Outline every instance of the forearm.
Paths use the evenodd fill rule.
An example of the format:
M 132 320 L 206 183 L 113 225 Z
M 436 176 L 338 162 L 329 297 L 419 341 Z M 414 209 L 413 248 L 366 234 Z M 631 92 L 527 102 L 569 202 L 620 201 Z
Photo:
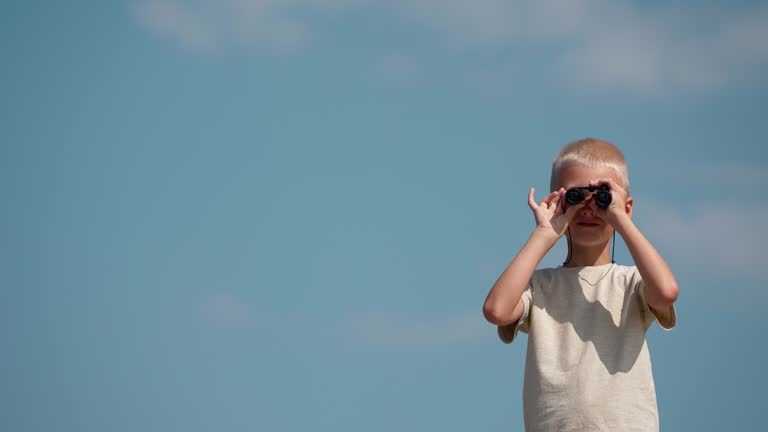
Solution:
M 490 291 L 483 307 L 483 311 L 487 320 L 495 324 L 504 325 L 514 321 L 513 314 L 515 307 L 520 299 L 523 292 L 526 288 L 532 275 L 540 261 L 559 239 L 556 235 L 535 229 L 525 244 L 496 281 Z
M 655 309 L 663 309 L 675 302 L 679 289 L 675 277 L 663 258 L 653 246 L 634 224 L 630 218 L 627 216 L 619 218 L 615 227 L 624 240 L 639 272 L 643 279 L 645 286 L 644 290 L 646 299 L 649 305 Z

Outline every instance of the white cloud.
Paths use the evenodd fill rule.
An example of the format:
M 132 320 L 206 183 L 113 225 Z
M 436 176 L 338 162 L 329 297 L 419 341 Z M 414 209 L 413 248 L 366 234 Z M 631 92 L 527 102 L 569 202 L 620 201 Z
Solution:
M 387 312 L 377 312 L 359 313 L 346 318 L 342 327 L 343 339 L 356 345 L 364 345 L 389 348 L 431 348 L 437 346 L 442 346 L 475 342 L 487 338 L 496 337 L 495 327 L 485 321 L 479 306 L 476 311 L 469 311 L 455 315 L 430 318 L 414 318 Z
M 704 187 L 717 188 L 735 193 L 752 194 L 751 190 L 762 185 L 768 184 L 768 164 L 757 162 L 734 161 L 682 162 L 665 161 L 655 163 L 656 166 L 663 165 L 658 172 L 665 172 L 698 187 Z
M 743 280 L 752 278 L 762 280 L 768 280 L 768 268 L 762 248 L 768 243 L 768 228 L 765 221 L 768 220 L 768 208 L 759 203 L 755 205 L 744 204 L 723 206 L 713 202 L 697 204 L 683 208 L 657 202 L 639 197 L 635 214 L 638 226 L 663 254 L 667 254 L 700 274 L 731 277 Z
M 619 90 L 643 94 L 664 92 L 670 89 L 695 90 L 715 87 L 744 80 L 761 79 L 768 66 L 768 7 L 756 6 L 719 10 L 693 5 L 664 8 L 660 6 L 641 9 L 626 1 L 583 0 L 393 0 L 385 3 L 366 0 L 141 0 L 137 8 L 139 18 L 149 29 L 171 36 L 187 48 L 208 49 L 227 44 L 251 44 L 280 49 L 294 49 L 307 44 L 313 20 L 341 13 L 374 10 L 382 16 L 403 21 L 414 27 L 425 29 L 443 38 L 445 45 L 463 54 L 470 55 L 475 48 L 518 47 L 551 53 L 552 78 L 578 86 Z M 399 73 L 402 65 L 389 65 Z
M 150 1 L 142 4 L 136 9 L 139 17 L 147 27 L 157 32 L 166 34 L 178 40 L 184 47 L 192 49 L 212 49 L 216 43 L 215 29 L 200 16 L 177 2 L 171 1 Z
M 695 89 L 719 86 L 727 82 L 755 78 L 768 64 L 768 9 L 756 11 L 746 11 L 741 15 L 722 14 L 720 18 L 699 26 L 695 25 L 693 19 L 683 15 L 674 20 L 633 13 L 623 14 L 606 28 L 591 29 L 583 33 L 581 43 L 563 55 L 562 68 L 572 79 L 590 84 L 612 87 L 628 87 L 634 91 L 645 92 L 665 91 L 672 88 Z
M 197 50 L 207 50 L 232 44 L 253 45 L 284 50 L 296 49 L 305 43 L 307 29 L 304 17 L 305 9 L 320 2 L 316 0 L 144 0 L 136 5 L 136 14 L 140 21 L 152 31 L 170 36 L 186 48 Z
M 411 80 L 421 74 L 419 62 L 415 59 L 403 54 L 389 54 L 381 57 L 374 65 L 374 69 L 377 75 L 387 80 L 404 81 Z
M 659 92 L 672 88 L 695 89 L 720 85 L 726 82 L 758 77 L 768 63 L 768 8 L 754 8 L 737 12 L 718 10 L 703 11 L 700 6 L 690 6 L 691 10 L 654 10 L 642 11 L 629 2 L 598 0 L 549 0 L 529 1 L 479 0 L 472 2 L 452 0 L 395 1 L 403 14 L 446 34 L 466 45 L 506 45 L 522 41 L 530 44 L 532 49 L 552 49 L 557 52 L 552 73 L 555 78 L 576 84 L 587 84 L 594 88 L 622 89 L 637 93 Z
M 231 294 L 223 292 L 217 292 L 206 295 L 201 301 L 201 306 L 203 317 L 209 323 L 217 327 L 228 328 L 244 328 L 250 326 L 257 318 L 251 306 L 238 300 Z

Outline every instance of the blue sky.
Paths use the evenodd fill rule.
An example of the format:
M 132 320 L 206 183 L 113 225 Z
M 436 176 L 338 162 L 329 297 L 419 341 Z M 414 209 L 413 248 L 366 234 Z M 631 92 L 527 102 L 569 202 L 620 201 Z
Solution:
M 488 290 L 534 228 L 526 201 L 528 188 L 535 185 L 539 198 L 548 187 L 549 164 L 561 145 L 589 135 L 619 144 L 629 162 L 636 223 L 668 261 L 681 284 L 677 327 L 667 334 L 656 323 L 648 332 L 663 431 L 761 430 L 768 427 L 762 411 L 767 380 L 764 372 L 768 268 L 761 249 L 768 237 L 762 187 L 768 180 L 765 115 L 768 109 L 768 8 L 757 2 L 498 1 L 242 0 L 208 1 L 140 0 L 108 2 L 3 2 L 0 6 L 0 188 L 3 198 L 0 258 L 0 429 L 12 431 L 86 431 L 522 430 L 522 385 L 526 341 L 504 346 L 480 311 Z M 561 241 L 540 266 L 556 266 L 566 253 Z M 631 264 L 625 245 L 618 241 L 617 262 Z

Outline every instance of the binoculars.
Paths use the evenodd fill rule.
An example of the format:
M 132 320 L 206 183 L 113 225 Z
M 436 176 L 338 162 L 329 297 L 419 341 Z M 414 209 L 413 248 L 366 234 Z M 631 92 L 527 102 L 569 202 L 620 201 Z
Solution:
M 565 194 L 565 199 L 569 204 L 574 205 L 578 204 L 584 200 L 585 196 L 583 190 L 587 190 L 590 192 L 598 191 L 594 195 L 595 203 L 601 208 L 606 208 L 612 203 L 612 196 L 606 184 L 601 186 L 574 187 L 567 190 Z

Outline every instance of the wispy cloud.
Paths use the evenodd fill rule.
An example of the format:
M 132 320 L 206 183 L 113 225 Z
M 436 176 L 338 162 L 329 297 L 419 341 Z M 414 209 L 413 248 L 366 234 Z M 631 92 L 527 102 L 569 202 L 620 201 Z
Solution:
M 345 317 L 341 332 L 343 340 L 357 346 L 366 346 L 382 348 L 408 348 L 423 349 L 469 343 L 495 337 L 495 328 L 484 320 L 479 305 L 477 311 L 467 311 L 463 313 L 433 317 L 410 317 L 399 313 L 381 311 L 364 313 L 358 313 Z
M 294 49 L 304 46 L 310 38 L 313 25 L 325 17 L 349 12 L 374 10 L 381 15 L 439 35 L 447 47 L 469 56 L 474 48 L 518 47 L 549 53 L 552 78 L 577 85 L 647 94 L 673 89 L 696 90 L 721 86 L 727 83 L 761 78 L 768 67 L 768 7 L 744 6 L 722 9 L 706 8 L 699 5 L 638 7 L 640 3 L 600 0 L 480 0 L 470 2 L 455 0 L 395 0 L 385 3 L 362 0 L 143 0 L 136 4 L 137 16 L 148 29 L 173 37 L 184 47 L 204 50 L 230 44 L 242 44 L 281 49 Z M 411 73 L 416 64 L 395 59 L 383 65 L 394 74 Z
M 205 295 L 200 301 L 200 307 L 203 318 L 212 326 L 231 329 L 248 327 L 258 320 L 267 318 L 256 313 L 250 305 L 236 298 L 232 294 L 225 292 L 215 292 Z
M 177 2 L 171 1 L 150 1 L 141 4 L 136 11 L 138 16 L 144 24 L 150 29 L 169 36 L 176 40 L 184 47 L 190 49 L 201 49 L 208 50 L 214 48 L 216 44 L 216 29 L 198 13 Z
M 145 0 L 138 3 L 135 8 L 136 15 L 142 24 L 152 31 L 169 36 L 185 48 L 205 51 L 229 45 L 242 45 L 285 50 L 292 50 L 303 46 L 306 41 L 307 25 L 306 15 L 321 1 L 304 0 Z M 327 3 L 337 3 L 344 0 L 332 0 Z
M 559 70 L 567 71 L 566 76 L 575 81 L 648 93 L 682 88 L 688 90 L 721 86 L 726 83 L 757 78 L 768 63 L 768 9 L 736 13 L 721 11 L 717 17 L 706 17 L 697 24 L 702 17 L 698 14 L 671 14 L 667 16 L 655 16 L 626 9 L 615 16 L 595 13 L 595 19 L 602 22 L 596 26 L 588 26 L 588 30 L 577 36 L 582 42 L 565 52 Z
M 677 161 L 668 160 L 653 162 L 657 172 L 663 172 L 681 182 L 701 188 L 708 188 L 720 191 L 728 191 L 732 195 L 736 193 L 751 195 L 750 191 L 759 185 L 768 184 L 768 164 L 758 161 L 727 161 L 723 160 L 715 161 Z
M 699 274 L 732 277 L 739 279 L 750 278 L 768 281 L 768 270 L 762 249 L 768 240 L 768 229 L 765 222 L 768 218 L 768 208 L 761 204 L 721 205 L 711 202 L 697 204 L 680 207 L 647 199 L 639 198 L 636 214 L 638 225 L 659 248 L 679 262 L 693 269 Z
M 632 2 L 600 0 L 549 0 L 527 1 L 481 0 L 472 2 L 433 0 L 421 0 L 416 2 L 395 2 L 402 12 L 470 47 L 494 45 L 507 46 L 523 42 L 532 50 L 553 50 L 552 77 L 572 84 L 642 93 L 653 93 L 670 89 L 699 89 L 722 85 L 727 82 L 759 77 L 768 63 L 768 7 L 754 7 L 736 11 L 707 9 L 692 5 L 684 9 L 639 8 Z
M 377 76 L 387 80 L 400 81 L 405 81 L 414 79 L 420 76 L 422 72 L 421 69 L 422 65 L 415 59 L 409 56 L 402 54 L 389 54 L 381 56 L 374 64 L 373 68 Z

